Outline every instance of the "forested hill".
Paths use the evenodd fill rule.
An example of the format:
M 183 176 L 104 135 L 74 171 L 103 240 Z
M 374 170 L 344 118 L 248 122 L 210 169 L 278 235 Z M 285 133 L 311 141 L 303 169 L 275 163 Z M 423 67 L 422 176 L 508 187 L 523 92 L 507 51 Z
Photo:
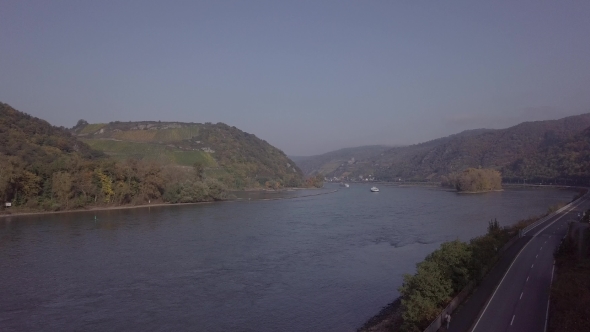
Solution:
M 42 167 L 43 164 L 50 164 L 66 154 L 79 156 L 80 158 L 90 159 L 102 156 L 101 152 L 91 149 L 87 144 L 80 142 L 77 138 L 73 137 L 67 129 L 53 126 L 45 121 L 18 111 L 6 104 L 0 102 L 0 154 L 7 156 L 13 156 L 26 163 L 34 167 Z
M 515 161 L 503 169 L 504 177 L 508 179 L 515 178 L 524 178 L 529 180 L 529 182 L 540 182 L 556 180 L 560 180 L 564 183 L 569 184 L 573 184 L 590 185 L 590 128 L 587 129 L 564 141 L 557 140 L 549 143 L 541 147 L 536 153 L 531 156 L 519 158 Z
M 103 159 L 104 153 L 92 149 L 86 144 L 73 137 L 69 131 L 63 128 L 55 127 L 45 121 L 21 112 L 4 103 L 0 103 L 0 201 L 3 207 L 6 201 L 11 202 L 15 205 L 29 203 L 32 209 L 38 207 L 45 200 L 52 204 L 54 174 L 64 171 L 73 164 L 78 165 L 96 163 Z
M 112 157 L 122 160 L 132 158 L 148 161 L 154 161 L 166 165 L 191 166 L 197 163 L 203 166 L 206 176 L 217 179 L 231 188 L 271 187 L 273 188 L 302 186 L 303 176 L 299 168 L 280 150 L 253 135 L 222 123 L 212 124 L 149 121 L 135 122 L 114 122 L 103 124 L 90 124 L 82 120 L 71 130 L 75 135 L 92 147 L 103 152 Z
M 528 176 L 525 170 L 540 166 L 540 153 L 551 147 L 558 149 L 590 126 L 590 113 L 555 120 L 527 122 L 508 128 L 496 130 L 481 130 L 469 131 L 443 138 L 411 146 L 397 147 L 388 150 L 377 156 L 363 160 L 351 165 L 345 165 L 332 173 L 335 176 L 354 177 L 372 172 L 378 180 L 392 181 L 400 178 L 406 180 L 438 180 L 442 175 L 470 168 L 477 168 L 482 167 L 500 170 L 505 178 L 524 178 Z M 521 166 L 516 165 L 520 160 Z M 559 175 L 552 172 L 552 176 Z M 533 165 L 525 167 L 521 165 Z
M 376 174 L 385 165 L 405 163 L 415 155 L 429 151 L 452 140 L 468 138 L 492 131 L 491 129 L 473 129 L 445 137 L 414 145 L 393 147 L 383 146 L 364 146 L 353 148 L 347 148 L 326 153 L 322 155 L 308 157 L 302 161 L 300 166 L 306 174 L 318 172 L 330 177 L 334 176 L 352 178 L 356 179 L 360 176 L 365 177 Z
M 45 121 L 18 111 L 6 104 L 0 103 L 0 204 L 0 213 L 5 213 L 48 210 L 54 211 L 93 207 L 170 202 L 196 202 L 226 199 L 228 189 L 251 188 L 279 188 L 289 186 L 320 185 L 319 181 L 303 182 L 301 171 L 279 150 L 252 135 L 223 124 L 193 124 L 150 122 L 118 123 L 92 125 L 81 119 L 71 130 L 53 126 Z M 12 203 L 11 207 L 6 207 L 4 203 Z

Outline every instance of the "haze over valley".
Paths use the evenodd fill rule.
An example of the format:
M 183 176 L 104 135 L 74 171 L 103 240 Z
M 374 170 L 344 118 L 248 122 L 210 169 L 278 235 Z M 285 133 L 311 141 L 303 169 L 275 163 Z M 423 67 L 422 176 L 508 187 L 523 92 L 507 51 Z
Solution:
M 590 331 L 590 64 L 590 2 L 496 1 L 492 2 L 292 1 L 4 1 L 0 1 L 0 331 L 170 331 L 403 332 Z

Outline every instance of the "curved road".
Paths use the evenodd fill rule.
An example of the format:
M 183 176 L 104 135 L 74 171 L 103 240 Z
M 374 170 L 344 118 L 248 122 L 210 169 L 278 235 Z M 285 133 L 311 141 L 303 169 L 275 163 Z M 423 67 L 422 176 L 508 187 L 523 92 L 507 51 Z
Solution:
M 568 208 L 527 232 L 526 237 L 531 237 L 515 258 L 484 308 L 482 314 L 476 321 L 471 331 L 475 332 L 498 331 L 546 331 L 546 321 L 548 312 L 550 288 L 553 276 L 554 264 L 553 254 L 562 239 L 566 234 L 569 222 L 577 219 L 577 214 L 590 208 L 589 193 Z

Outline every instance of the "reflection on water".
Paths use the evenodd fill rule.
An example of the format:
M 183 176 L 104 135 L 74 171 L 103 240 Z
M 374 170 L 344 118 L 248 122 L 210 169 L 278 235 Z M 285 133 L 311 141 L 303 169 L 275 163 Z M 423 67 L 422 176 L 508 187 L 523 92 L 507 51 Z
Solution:
M 328 193 L 332 192 L 338 188 L 330 186 L 328 188 L 316 189 L 302 189 L 272 190 L 241 191 L 235 191 L 231 193 L 237 200 L 273 200 L 300 197 L 314 196 Z
M 466 240 L 485 232 L 489 220 L 496 217 L 503 225 L 544 211 L 551 204 L 572 199 L 573 192 L 550 190 L 511 190 L 481 195 L 462 195 L 433 189 L 380 186 L 381 193 L 370 193 L 368 185 L 353 185 L 334 194 L 259 202 L 254 199 L 293 195 L 303 196 L 320 191 L 298 191 L 277 193 L 244 193 L 249 201 L 62 214 L 0 219 L 0 331 L 38 330 L 133 331 L 180 330 L 217 331 L 352 331 L 396 296 L 403 274 L 413 272 L 415 264 L 444 241 L 456 239 Z

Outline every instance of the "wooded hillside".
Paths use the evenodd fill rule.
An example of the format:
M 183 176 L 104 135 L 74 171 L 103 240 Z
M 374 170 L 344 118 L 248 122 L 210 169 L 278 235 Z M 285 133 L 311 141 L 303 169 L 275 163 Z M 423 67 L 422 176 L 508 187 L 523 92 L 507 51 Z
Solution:
M 555 120 L 527 122 L 508 128 L 496 130 L 482 129 L 468 131 L 415 145 L 392 148 L 364 159 L 358 160 L 353 164 L 342 164 L 334 170 L 325 174 L 329 177 L 336 176 L 355 177 L 372 173 L 377 180 L 387 181 L 408 180 L 425 181 L 429 180 L 438 181 L 444 175 L 455 172 L 460 172 L 468 168 L 488 168 L 500 171 L 505 178 L 519 180 L 534 177 L 552 178 L 565 177 L 578 177 L 583 173 L 580 167 L 587 157 L 581 150 L 588 142 L 582 132 L 590 126 L 590 113 Z M 544 159 L 543 155 L 551 155 L 550 159 Z M 562 152 L 563 149 L 570 152 Z
M 300 171 L 282 152 L 254 136 L 223 124 L 212 124 L 185 126 L 181 124 L 157 123 L 156 129 L 147 129 L 146 123 L 119 123 L 92 125 L 82 120 L 71 130 L 53 126 L 45 121 L 18 111 L 6 104 L 0 103 L 0 204 L 0 210 L 5 210 L 5 202 L 11 203 L 10 211 L 64 210 L 94 206 L 110 206 L 164 202 L 195 202 L 225 199 L 227 188 L 254 187 L 275 188 L 304 185 Z M 175 162 L 162 162 L 161 155 L 166 158 L 172 156 Z M 111 156 L 95 149 L 90 146 L 103 147 Z M 75 135 L 83 137 L 91 146 L 78 139 Z M 143 129 L 130 129 L 139 126 Z
M 539 182 L 543 183 L 559 181 L 563 184 L 573 184 L 590 185 L 590 127 L 570 138 L 563 141 L 557 140 L 541 147 L 537 152 L 530 156 L 519 158 L 504 168 L 504 175 L 506 179 L 521 178 L 527 179 L 531 182 Z

